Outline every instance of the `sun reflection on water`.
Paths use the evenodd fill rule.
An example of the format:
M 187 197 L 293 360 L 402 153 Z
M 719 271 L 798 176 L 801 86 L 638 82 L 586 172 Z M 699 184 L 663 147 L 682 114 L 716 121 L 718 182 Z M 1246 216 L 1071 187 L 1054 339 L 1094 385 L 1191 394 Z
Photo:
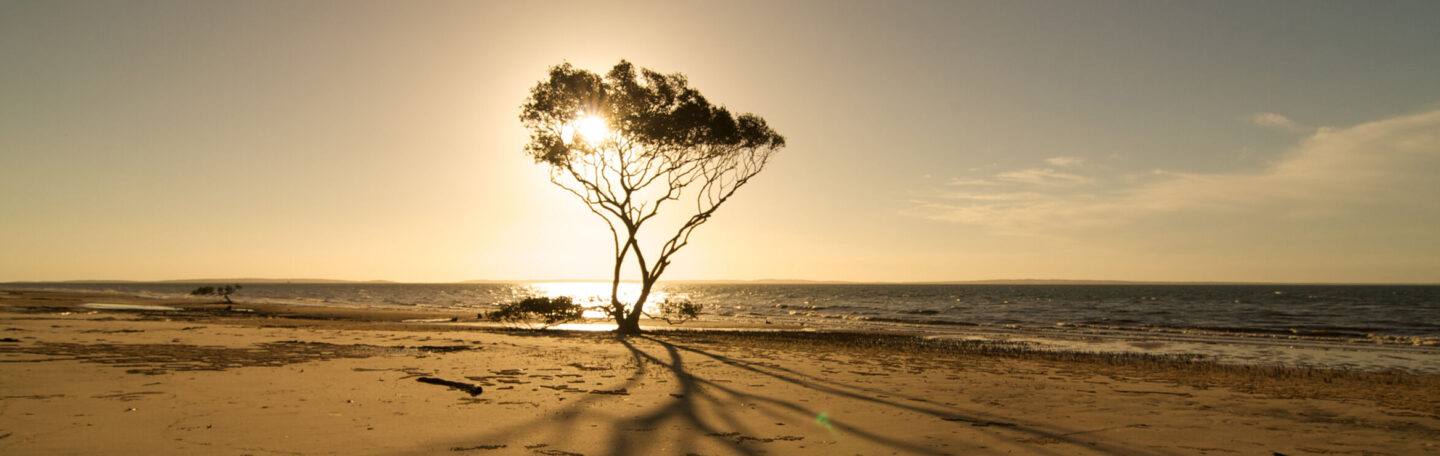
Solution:
M 537 282 L 525 284 L 525 294 L 552 298 L 564 296 L 571 297 L 575 303 L 587 307 L 605 306 L 609 304 L 611 293 L 611 282 Z M 617 296 L 620 301 L 627 304 L 632 303 L 640 296 L 641 284 L 632 282 L 622 282 L 618 287 Z M 671 294 L 656 286 L 646 300 L 645 311 L 654 314 L 658 308 L 656 304 L 669 298 Z M 608 318 L 608 314 L 595 310 L 585 310 L 583 317 L 589 319 L 601 319 Z

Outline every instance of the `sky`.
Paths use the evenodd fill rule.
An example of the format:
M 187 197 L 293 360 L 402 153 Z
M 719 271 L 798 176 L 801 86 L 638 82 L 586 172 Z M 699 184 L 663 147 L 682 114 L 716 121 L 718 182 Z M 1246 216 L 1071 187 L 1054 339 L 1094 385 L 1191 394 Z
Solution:
M 519 107 L 551 66 L 565 62 L 602 74 L 622 59 L 665 73 L 683 73 L 710 101 L 760 116 L 787 138 L 788 147 L 694 236 L 663 278 L 726 280 L 950 281 L 1004 279 L 1393 283 L 1440 283 L 1440 26 L 1440 2 L 859 1 L 583 2 L 0 1 L 0 220 L 0 281 L 192 279 L 230 277 L 377 279 L 417 282 L 607 278 L 611 259 L 609 232 L 576 198 L 549 183 L 546 169 L 525 155 Z

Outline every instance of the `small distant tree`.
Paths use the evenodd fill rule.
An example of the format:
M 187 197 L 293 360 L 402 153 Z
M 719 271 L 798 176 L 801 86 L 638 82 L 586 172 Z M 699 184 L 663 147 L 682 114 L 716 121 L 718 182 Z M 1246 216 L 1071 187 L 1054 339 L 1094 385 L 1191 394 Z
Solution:
M 559 324 L 580 319 L 584 311 L 583 307 L 574 303 L 572 297 L 562 296 L 553 298 L 541 297 L 530 297 L 514 302 L 502 304 L 499 309 L 481 315 L 482 318 L 492 321 L 514 324 L 538 324 L 541 329 Z
M 205 296 L 212 295 L 222 297 L 226 303 L 234 304 L 229 296 L 243 287 L 238 284 L 233 284 L 220 287 L 209 287 L 211 286 L 200 287 L 190 292 L 189 295 L 196 296 Z
M 603 77 L 566 63 L 550 68 L 549 78 L 537 84 L 522 107 L 521 120 L 531 136 L 524 150 L 539 163 L 549 167 L 551 182 L 575 195 L 606 223 L 612 234 L 614 252 L 611 297 L 605 312 L 616 321 L 620 333 L 638 333 L 640 314 L 655 284 L 671 264 L 674 255 L 689 243 L 694 230 L 714 216 L 719 207 L 766 167 L 771 157 L 785 146 L 785 139 L 759 117 L 751 114 L 734 115 L 724 107 L 713 105 L 687 82 L 683 75 L 640 70 L 623 60 Z M 645 225 L 655 219 L 666 202 L 693 199 L 693 211 L 660 246 L 641 246 L 637 236 Z M 641 289 L 635 303 L 621 303 L 618 294 L 623 265 L 632 254 L 640 274 Z

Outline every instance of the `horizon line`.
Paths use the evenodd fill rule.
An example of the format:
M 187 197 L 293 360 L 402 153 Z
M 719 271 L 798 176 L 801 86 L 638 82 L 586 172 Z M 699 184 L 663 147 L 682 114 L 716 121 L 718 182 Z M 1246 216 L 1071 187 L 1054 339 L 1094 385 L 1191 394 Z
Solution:
M 658 281 L 658 283 L 769 284 L 938 285 L 1182 285 L 1341 285 L 1440 286 L 1440 282 L 1293 281 L 1163 280 L 1069 279 L 993 279 L 881 281 L 810 279 L 678 279 Z M 144 280 L 124 279 L 32 280 L 2 281 L 0 285 L 23 283 L 65 284 L 92 283 L 164 283 L 313 284 L 490 284 L 515 283 L 577 283 L 582 282 L 609 283 L 612 279 L 477 279 L 453 281 L 397 281 L 382 279 L 361 280 L 308 278 L 252 278 L 215 278 Z M 622 283 L 640 283 L 640 280 L 621 280 Z

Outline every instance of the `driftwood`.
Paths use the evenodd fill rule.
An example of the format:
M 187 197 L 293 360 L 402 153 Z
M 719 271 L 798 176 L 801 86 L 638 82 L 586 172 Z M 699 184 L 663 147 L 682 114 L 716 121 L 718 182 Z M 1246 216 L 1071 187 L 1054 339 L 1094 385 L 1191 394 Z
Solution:
M 971 423 L 972 426 L 981 427 L 993 426 L 1008 427 L 1016 427 L 1015 423 L 1002 422 L 992 421 L 974 418 L 962 417 L 946 417 L 942 420 L 956 422 L 966 422 Z
M 420 377 L 416 379 L 419 382 L 444 386 L 454 389 L 460 390 L 467 393 L 471 396 L 476 396 L 482 393 L 483 389 L 480 385 L 476 385 L 467 383 L 451 381 L 432 377 Z

